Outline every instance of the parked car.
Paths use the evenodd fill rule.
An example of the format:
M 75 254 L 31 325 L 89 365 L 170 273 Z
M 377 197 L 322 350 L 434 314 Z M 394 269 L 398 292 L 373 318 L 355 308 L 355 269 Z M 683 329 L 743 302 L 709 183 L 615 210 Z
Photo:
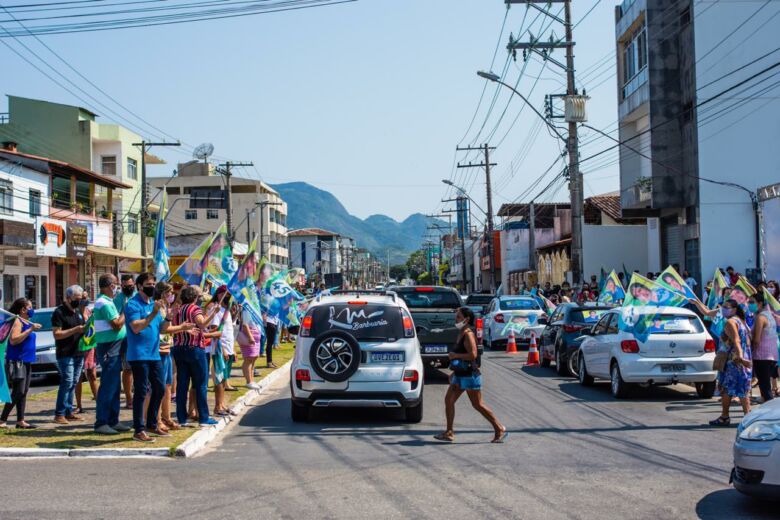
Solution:
M 48 308 L 37 309 L 31 321 L 39 324 L 43 327 L 36 332 L 36 359 L 32 366 L 32 380 L 41 380 L 53 376 L 58 376 L 55 347 L 55 342 L 52 331 L 51 318 L 56 307 L 50 307 Z
M 476 317 L 481 317 L 485 312 L 487 308 L 495 297 L 494 294 L 473 293 L 465 297 L 464 305 L 470 308 L 474 312 Z
M 402 299 L 392 292 L 356 291 L 320 296 L 312 301 L 301 323 L 291 368 L 291 415 L 294 422 L 308 421 L 311 408 L 360 407 L 387 408 L 404 408 L 406 420 L 415 423 L 421 421 L 423 412 L 423 362 L 420 352 L 420 346 L 410 311 Z
M 780 399 L 774 399 L 756 408 L 744 417 L 738 427 L 733 449 L 734 468 L 732 470 L 730 481 L 738 491 L 748 495 L 769 499 L 780 499 Z
M 557 373 L 564 376 L 576 375 L 577 371 L 576 363 L 576 354 L 584 337 L 583 331 L 592 327 L 604 313 L 610 310 L 612 306 L 599 305 L 591 306 L 582 306 L 576 303 L 563 303 L 554 310 L 541 334 L 540 349 L 541 366 L 549 366 L 554 360 Z
M 483 318 L 484 324 L 484 343 L 486 349 L 505 348 L 511 331 L 514 331 L 517 344 L 529 345 L 532 333 L 538 338 L 547 323 L 547 316 L 535 298 L 528 296 L 501 296 L 493 299 L 489 305 Z
M 712 368 L 716 346 L 699 317 L 690 310 L 673 307 L 636 307 L 637 318 L 646 319 L 649 314 L 652 318 L 646 330 L 647 336 L 642 339 L 631 332 L 619 329 L 618 325 L 622 309 L 614 309 L 606 312 L 590 330 L 586 330 L 578 355 L 578 377 L 581 384 L 590 385 L 597 378 L 610 380 L 612 395 L 616 398 L 626 398 L 632 384 L 665 385 L 680 383 L 694 384 L 699 397 L 711 398 L 715 390 L 716 373 Z

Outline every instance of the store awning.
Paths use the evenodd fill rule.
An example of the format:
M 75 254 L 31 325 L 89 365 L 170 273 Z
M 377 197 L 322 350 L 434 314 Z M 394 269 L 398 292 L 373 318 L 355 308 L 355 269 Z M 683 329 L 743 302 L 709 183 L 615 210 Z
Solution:
M 143 256 L 122 250 L 106 247 L 91 245 L 87 246 L 87 251 L 92 253 L 110 256 L 118 257 L 124 259 L 138 260 L 142 260 Z M 151 260 L 153 257 L 147 255 L 147 260 Z

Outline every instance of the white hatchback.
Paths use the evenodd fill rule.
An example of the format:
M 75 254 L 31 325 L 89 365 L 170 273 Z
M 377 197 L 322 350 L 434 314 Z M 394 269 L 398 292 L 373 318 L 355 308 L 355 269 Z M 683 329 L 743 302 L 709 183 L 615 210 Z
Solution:
M 487 308 L 483 318 L 485 348 L 489 350 L 495 348 L 502 349 L 506 348 L 510 333 L 514 332 L 517 344 L 530 345 L 532 335 L 539 339 L 547 323 L 547 316 L 533 296 L 501 296 L 493 299 Z
M 330 408 L 343 407 L 404 408 L 407 422 L 421 422 L 423 410 L 423 362 L 413 320 L 405 302 L 393 292 L 365 291 L 337 292 L 333 294 L 320 296 L 311 303 L 302 321 L 291 369 L 291 413 L 293 421 L 299 422 L 308 420 L 311 408 Z
M 716 347 L 715 343 L 696 314 L 686 309 L 671 307 L 636 307 L 631 311 L 618 308 L 609 311 L 587 332 L 580 348 L 577 365 L 579 381 L 584 385 L 591 385 L 595 378 L 610 379 L 612 395 L 617 398 L 627 397 L 631 384 L 665 385 L 680 383 L 694 384 L 699 397 L 711 398 L 715 390 L 716 373 L 712 368 Z M 634 312 L 628 319 L 635 323 L 642 323 L 643 330 L 641 334 L 619 329 L 621 312 Z

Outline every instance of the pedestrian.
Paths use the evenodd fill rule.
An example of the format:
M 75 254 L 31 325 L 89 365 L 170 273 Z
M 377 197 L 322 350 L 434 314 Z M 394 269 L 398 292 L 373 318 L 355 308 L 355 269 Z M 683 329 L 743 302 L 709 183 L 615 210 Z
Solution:
M 698 284 L 698 283 L 695 278 L 693 278 L 687 270 L 683 270 L 683 277 L 685 282 L 688 286 L 694 293 L 698 294 L 697 288 Z
M 725 366 L 719 374 L 718 378 L 721 394 L 722 413 L 720 417 L 709 422 L 713 426 L 730 426 L 729 408 L 733 398 L 739 398 L 744 414 L 747 415 L 750 411 L 750 399 L 752 372 L 752 361 L 749 330 L 745 322 L 745 312 L 737 301 L 729 298 L 722 306 L 723 317 L 727 319 L 718 350 L 718 354 L 726 358 Z
M 265 324 L 265 336 L 266 344 L 265 342 L 266 358 L 266 368 L 270 368 L 274 369 L 279 367 L 274 364 L 272 359 L 273 355 L 273 350 L 276 343 L 279 324 L 279 318 L 270 314 L 264 314 Z M 324 287 L 324 282 L 321 286 Z
M 129 274 L 126 274 L 121 276 L 121 292 L 114 299 L 114 303 L 117 310 L 120 314 L 124 313 L 125 305 L 136 293 L 135 282 L 133 276 Z M 122 384 L 125 396 L 125 407 L 128 409 L 132 408 L 132 389 L 133 385 L 132 376 L 132 370 L 126 359 L 127 343 L 126 337 L 122 349 Z
M 172 386 L 174 378 L 173 361 L 171 357 L 171 349 L 173 345 L 173 333 L 167 330 L 161 333 L 159 350 L 163 372 L 164 393 L 160 408 L 158 424 L 161 423 L 160 427 L 169 430 L 178 430 L 181 428 L 179 424 L 171 418 L 171 402 Z M 162 306 L 160 312 L 164 320 L 171 321 L 172 313 L 172 306 L 176 298 L 173 286 L 165 282 L 161 281 L 156 284 L 155 289 L 155 299 L 162 301 Z
M 214 416 L 227 416 L 235 413 L 227 408 L 225 393 L 231 369 L 230 357 L 235 354 L 234 349 L 235 338 L 233 321 L 230 310 L 231 306 L 231 297 L 227 290 L 227 286 L 223 285 L 217 289 L 213 300 L 218 307 L 212 322 L 212 326 L 222 329 L 211 333 L 219 335 L 212 336 L 213 377 L 215 398 Z M 217 356 L 221 356 L 224 361 L 222 372 L 218 372 L 221 368 L 217 362 Z
M 197 409 L 197 418 L 201 426 L 211 426 L 218 422 L 209 416 L 207 393 L 209 366 L 206 348 L 202 338 L 214 315 L 205 315 L 199 304 L 201 297 L 200 288 L 196 286 L 185 286 L 180 293 L 181 306 L 177 314 L 173 316 L 173 324 L 193 323 L 195 327 L 186 332 L 179 332 L 174 335 L 174 345 L 172 349 L 173 358 L 177 368 L 176 414 L 179 424 L 184 427 L 188 427 L 188 396 L 191 380 L 195 404 Z
M 242 371 L 248 388 L 253 389 L 259 388 L 258 384 L 254 382 L 254 366 L 256 361 L 260 354 L 260 345 L 262 337 L 261 327 L 255 323 L 255 319 L 251 312 L 247 309 L 245 305 L 241 313 L 241 317 L 239 331 L 237 338 L 243 360 L 242 365 Z
M 491 443 L 503 443 L 508 434 L 507 430 L 498 420 L 492 410 L 485 405 L 482 399 L 481 384 L 480 357 L 477 347 L 476 337 L 473 328 L 475 324 L 475 317 L 473 311 L 467 307 L 462 307 L 456 310 L 456 326 L 460 331 L 453 351 L 448 354 L 452 371 L 450 378 L 450 384 L 445 396 L 446 430 L 433 437 L 439 441 L 454 442 L 454 427 L 455 404 L 465 390 L 474 409 L 481 413 L 491 424 L 495 433 Z
M 61 425 L 67 425 L 70 421 L 79 422 L 85 420 L 74 413 L 73 402 L 76 384 L 80 379 L 84 361 L 83 353 L 79 351 L 78 345 L 84 331 L 85 320 L 79 310 L 79 304 L 83 296 L 84 290 L 78 285 L 72 285 L 66 289 L 64 302 L 51 314 L 52 332 L 55 342 L 55 352 L 60 380 L 56 400 L 54 422 Z
M 763 402 L 767 402 L 773 398 L 772 383 L 771 378 L 777 373 L 778 347 L 777 323 L 773 314 L 766 303 L 763 292 L 758 292 L 749 299 L 749 309 L 755 316 L 752 336 L 754 373 L 757 379 Z
M 5 367 L 6 382 L 10 385 L 11 401 L 4 405 L 0 419 L 0 427 L 5 427 L 10 414 L 15 406 L 17 413 L 16 429 L 32 429 L 36 427 L 25 421 L 25 414 L 26 400 L 30 385 L 32 372 L 31 367 L 36 358 L 36 331 L 41 330 L 41 325 L 30 321 L 34 315 L 34 309 L 30 300 L 26 298 L 19 298 L 12 303 L 8 310 L 12 314 L 18 316 L 12 324 L 6 352 Z
M 736 272 L 734 268 L 732 266 L 728 266 L 726 269 L 726 273 L 728 278 L 729 285 L 733 286 L 738 282 L 740 275 L 740 273 Z
M 159 310 L 164 306 L 162 301 L 153 299 L 155 288 L 155 276 L 149 273 L 141 273 L 136 280 L 137 294 L 128 301 L 125 307 L 128 346 L 127 359 L 132 369 L 134 386 L 133 397 L 133 424 L 134 432 L 133 439 L 143 442 L 154 442 L 153 438 L 146 433 L 147 428 L 157 436 L 166 437 L 171 435 L 166 430 L 158 427 L 158 412 L 164 392 L 164 382 L 162 364 L 159 351 L 160 334 L 166 332 L 189 331 L 194 325 L 186 322 L 173 328 L 168 320 L 164 320 Z M 150 389 L 151 395 L 145 422 L 143 416 L 145 396 Z
M 97 367 L 94 349 L 90 349 L 83 353 L 84 357 L 84 364 L 81 377 L 78 382 L 75 389 L 76 407 L 76 411 L 79 415 L 84 413 L 82 399 L 82 386 L 84 381 L 88 382 L 93 400 L 96 400 L 98 388 Z M 86 323 L 89 319 L 92 312 L 89 308 L 90 301 L 86 292 L 85 292 L 79 304 L 79 309 Z
M 126 343 L 125 315 L 119 313 L 114 303 L 113 297 L 119 286 L 115 275 L 108 273 L 100 276 L 98 283 L 100 294 L 95 302 L 93 314 L 96 348 L 94 349 L 96 358 L 101 368 L 100 384 L 97 394 L 95 432 L 101 434 L 113 434 L 129 431 L 130 427 L 120 423 L 119 418 L 121 403 L 120 391 L 123 347 Z

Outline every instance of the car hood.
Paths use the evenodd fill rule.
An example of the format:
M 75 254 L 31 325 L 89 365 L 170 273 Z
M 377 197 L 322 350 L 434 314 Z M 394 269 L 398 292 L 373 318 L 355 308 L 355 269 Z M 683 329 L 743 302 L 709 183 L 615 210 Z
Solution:
M 780 399 L 773 399 L 768 402 L 763 404 L 749 413 L 742 421 L 742 426 L 746 426 L 758 420 L 764 420 L 775 421 L 780 420 Z
M 36 332 L 36 351 L 39 351 L 54 347 L 55 343 L 52 331 L 48 330 L 49 331 L 40 331 Z

